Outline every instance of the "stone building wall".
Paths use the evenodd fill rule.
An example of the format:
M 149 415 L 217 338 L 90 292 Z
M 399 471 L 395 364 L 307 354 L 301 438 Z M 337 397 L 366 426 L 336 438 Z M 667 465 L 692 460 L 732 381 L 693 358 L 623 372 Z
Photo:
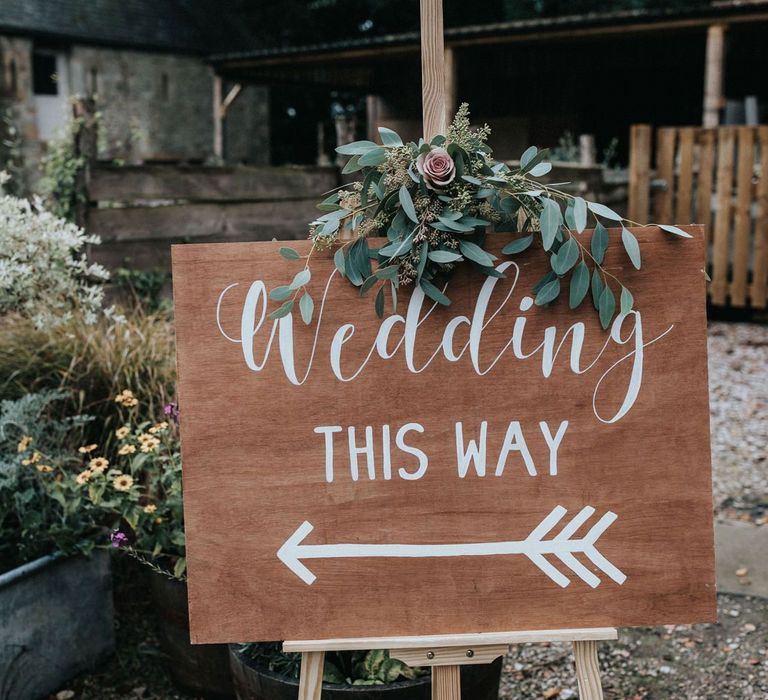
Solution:
M 66 79 L 59 83 L 67 85 L 68 96 L 96 94 L 100 116 L 99 158 L 130 163 L 174 161 L 211 162 L 213 153 L 212 92 L 212 72 L 202 59 L 195 56 L 78 45 L 72 45 L 65 53 Z M 10 107 L 22 138 L 26 169 L 33 183 L 45 145 L 39 138 L 35 101 L 32 86 L 32 42 L 27 39 L 0 36 L 0 65 L 3 69 L 0 96 L 0 107 Z M 225 132 L 227 161 L 235 163 L 265 164 L 269 162 L 269 117 L 268 88 L 249 86 L 244 89 L 229 111 Z M 8 90 L 12 61 L 14 66 L 15 90 Z M 65 118 L 66 103 L 62 102 L 62 124 Z

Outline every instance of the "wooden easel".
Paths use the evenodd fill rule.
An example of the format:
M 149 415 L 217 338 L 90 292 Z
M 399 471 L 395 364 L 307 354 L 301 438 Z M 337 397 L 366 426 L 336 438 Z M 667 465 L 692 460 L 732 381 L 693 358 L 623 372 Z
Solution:
M 321 700 L 325 651 L 389 649 L 392 657 L 410 665 L 432 667 L 432 700 L 460 700 L 460 665 L 488 664 L 506 653 L 512 644 L 544 642 L 569 642 L 573 645 L 580 700 L 602 700 L 603 696 L 598 667 L 597 641 L 617 639 L 617 631 L 613 628 L 593 628 L 466 634 L 285 641 L 282 649 L 287 652 L 302 652 L 299 700 Z M 448 112 L 456 107 L 447 103 L 445 84 L 445 60 L 442 0 L 420 0 L 421 22 L 422 89 L 424 137 L 428 139 L 439 133 L 445 133 L 448 122 Z

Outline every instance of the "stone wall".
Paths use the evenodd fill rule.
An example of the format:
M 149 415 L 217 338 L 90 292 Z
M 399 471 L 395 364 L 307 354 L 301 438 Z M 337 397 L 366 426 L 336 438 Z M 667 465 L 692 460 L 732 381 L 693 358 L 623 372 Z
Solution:
M 129 163 L 181 161 L 206 162 L 213 158 L 212 75 L 210 67 L 199 57 L 175 54 L 74 45 L 67 50 L 67 81 L 69 95 L 96 95 L 101 116 L 99 147 L 99 158 Z M 28 39 L 0 36 L 0 108 L 11 108 L 23 142 L 26 172 L 33 183 L 45 148 L 38 135 L 35 101 L 32 89 L 31 55 L 34 44 Z M 234 163 L 263 164 L 269 163 L 269 93 L 266 87 L 247 86 L 228 112 L 225 135 L 227 161 Z M 15 88 L 10 90 L 12 66 Z

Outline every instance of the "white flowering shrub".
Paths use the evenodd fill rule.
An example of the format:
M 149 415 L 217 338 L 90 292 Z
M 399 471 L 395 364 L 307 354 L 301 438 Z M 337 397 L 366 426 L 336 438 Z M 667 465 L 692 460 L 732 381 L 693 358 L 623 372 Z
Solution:
M 88 324 L 94 322 L 101 311 L 104 293 L 102 283 L 110 277 L 108 271 L 101 265 L 87 261 L 85 245 L 101 243 L 97 236 L 87 235 L 82 229 L 46 211 L 38 197 L 32 202 L 14 197 L 2 191 L 3 176 L 0 172 L 0 314 L 18 313 L 32 320 L 37 327 L 57 325 L 68 320 L 74 311 L 79 311 Z

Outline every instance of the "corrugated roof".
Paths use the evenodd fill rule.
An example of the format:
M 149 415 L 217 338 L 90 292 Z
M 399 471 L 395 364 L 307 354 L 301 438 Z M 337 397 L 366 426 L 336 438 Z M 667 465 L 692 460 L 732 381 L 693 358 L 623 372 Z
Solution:
M 0 34 L 20 34 L 46 39 L 206 54 L 245 44 L 247 37 L 222 7 L 221 3 L 208 0 L 0 0 Z
M 642 9 L 592 13 L 508 21 L 446 28 L 445 36 L 448 43 L 474 38 L 489 37 L 496 35 L 521 35 L 574 28 L 628 25 L 677 19 L 719 17 L 753 12 L 757 9 L 768 10 L 768 0 L 722 0 L 694 9 L 660 9 L 656 10 Z M 419 32 L 403 33 L 351 38 L 344 40 L 296 46 L 286 46 L 258 48 L 209 55 L 209 60 L 215 64 L 247 59 L 255 59 L 307 54 L 318 54 L 355 49 L 417 44 L 419 40 Z

